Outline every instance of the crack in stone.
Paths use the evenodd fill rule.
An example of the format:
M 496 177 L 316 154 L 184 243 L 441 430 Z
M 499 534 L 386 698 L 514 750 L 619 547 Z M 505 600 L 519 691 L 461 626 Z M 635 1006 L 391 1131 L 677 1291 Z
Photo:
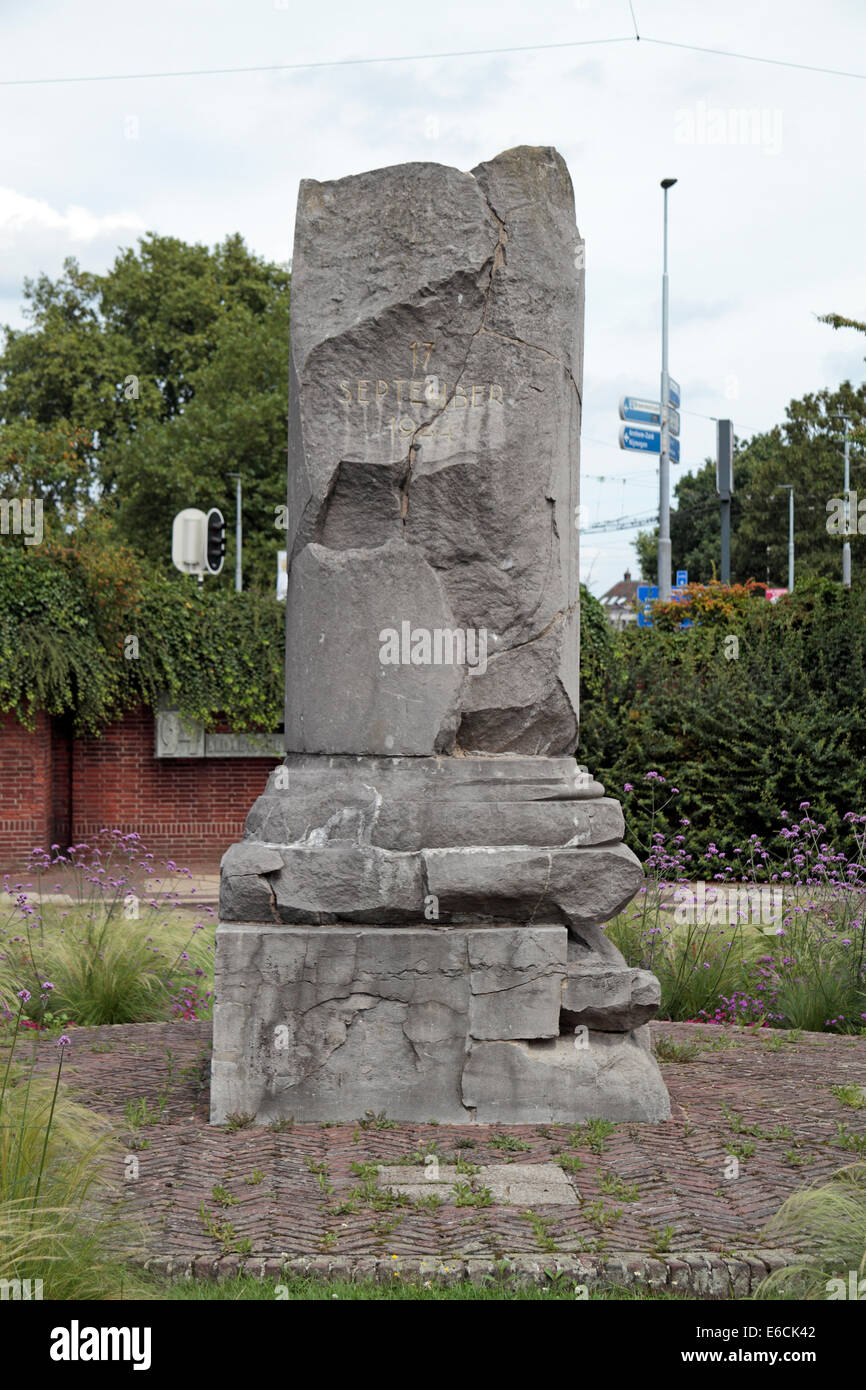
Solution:
M 480 267 L 479 274 L 483 274 L 487 270 L 488 281 L 484 291 L 480 325 L 471 334 L 464 358 L 456 374 L 451 396 L 446 398 L 441 407 L 434 412 L 427 420 L 420 422 L 413 432 L 409 447 L 408 460 L 409 466 L 401 488 L 401 515 L 404 533 L 407 525 L 408 503 L 409 491 L 413 475 L 416 451 L 416 441 L 421 431 L 427 429 L 442 416 L 450 403 L 455 397 L 457 387 L 461 382 L 466 371 L 475 339 L 483 332 L 493 288 L 493 277 L 495 272 L 504 261 L 504 252 L 501 260 L 497 260 L 497 252 L 501 250 L 503 229 L 500 225 L 500 238 L 492 254 Z
M 513 343 L 542 354 L 561 367 L 568 377 L 576 392 L 582 407 L 582 398 L 573 374 L 570 368 L 559 358 L 541 346 L 529 343 L 524 340 L 504 334 L 498 331 L 483 327 L 481 331 L 486 335 L 496 337 L 503 341 Z
M 478 328 L 471 334 L 464 359 L 456 375 L 451 397 L 446 397 L 441 409 L 437 410 L 428 420 L 419 424 L 413 434 L 409 449 L 409 469 L 403 484 L 401 504 L 401 513 L 405 532 L 408 509 L 408 495 L 415 461 L 415 442 L 421 430 L 429 428 L 446 410 L 464 376 L 475 339 L 485 331 L 486 319 L 493 293 L 495 272 L 505 264 L 505 247 L 508 239 L 505 223 L 498 215 L 479 186 L 487 206 L 498 227 L 498 237 L 491 256 L 480 266 L 479 275 L 487 271 L 487 284 L 484 291 L 481 318 Z
M 542 640 L 554 627 L 561 620 L 566 621 L 579 606 L 579 600 L 577 600 L 567 608 L 560 610 L 554 615 L 542 630 L 533 636 L 506 648 L 498 650 L 488 657 L 488 666 L 492 666 L 495 661 L 513 652 Z
M 514 990 L 521 989 L 538 981 L 547 980 L 558 973 L 565 974 L 562 966 L 551 965 L 549 969 L 533 975 L 527 974 L 527 978 L 519 980 L 511 985 L 503 985 L 490 989 L 475 989 L 470 985 L 471 996 L 477 998 L 485 998 L 507 993 Z M 521 967 L 511 966 L 516 970 Z
M 279 870 L 274 870 L 270 873 L 257 875 L 263 882 L 267 890 L 269 897 L 269 904 L 273 920 L 277 923 L 281 923 L 282 919 L 280 918 L 278 908 L 275 890 L 270 880 L 272 875 L 281 871 Z

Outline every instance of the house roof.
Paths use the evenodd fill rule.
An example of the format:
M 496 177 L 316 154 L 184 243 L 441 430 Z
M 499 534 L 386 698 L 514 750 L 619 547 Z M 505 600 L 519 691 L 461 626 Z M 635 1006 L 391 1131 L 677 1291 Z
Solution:
M 613 585 L 601 598 L 601 603 L 607 606 L 620 607 L 629 606 L 637 601 L 638 581 L 622 580 Z

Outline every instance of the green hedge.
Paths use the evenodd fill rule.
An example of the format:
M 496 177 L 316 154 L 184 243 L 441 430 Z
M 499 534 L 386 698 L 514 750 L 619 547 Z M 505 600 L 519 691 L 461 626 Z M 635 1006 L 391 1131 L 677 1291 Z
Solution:
M 284 605 L 268 595 L 233 591 L 222 586 L 143 572 L 139 561 L 124 549 L 61 547 L 45 543 L 38 551 L 0 545 L 0 711 L 14 711 L 21 722 L 32 729 L 37 711 L 70 716 L 77 734 L 96 734 L 131 706 L 154 705 L 163 693 L 189 718 L 212 728 L 221 716 L 237 731 L 277 728 L 283 716 Z
M 611 651 L 583 647 L 584 674 L 579 756 L 617 797 L 629 781 L 636 790 L 624 796 L 632 845 L 647 845 L 654 829 L 686 835 L 686 848 L 696 855 L 712 842 L 728 853 L 755 833 L 764 838 L 778 831 L 784 810 L 795 816 L 802 801 L 810 802 L 810 815 L 827 826 L 827 839 L 850 843 L 844 813 L 863 811 L 866 758 L 866 595 L 827 581 L 816 582 L 775 605 L 758 596 L 734 611 L 681 630 L 631 628 L 612 636 Z M 653 784 L 643 780 L 649 770 L 665 776 L 666 788 L 655 787 L 656 805 L 675 787 L 680 791 L 653 822 Z M 738 655 L 726 656 L 735 649 L 729 638 L 737 637 Z M 692 868 L 718 868 L 696 860 Z

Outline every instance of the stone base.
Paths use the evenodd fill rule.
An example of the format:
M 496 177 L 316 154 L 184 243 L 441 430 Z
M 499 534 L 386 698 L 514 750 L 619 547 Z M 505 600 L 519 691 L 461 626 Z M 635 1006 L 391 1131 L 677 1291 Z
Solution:
M 600 972 L 597 953 L 586 960 L 587 976 L 582 978 L 584 947 L 563 925 L 517 923 L 477 926 L 271 925 L 223 921 L 217 934 L 211 1122 L 223 1123 L 231 1112 L 253 1114 L 260 1123 L 293 1116 L 297 1122 L 358 1120 L 370 1111 L 400 1121 L 458 1123 L 577 1123 L 592 1118 L 658 1121 L 670 1116 L 668 1097 L 642 1025 L 647 980 L 612 961 Z M 605 1021 L 608 1032 L 592 1028 L 595 1021 Z

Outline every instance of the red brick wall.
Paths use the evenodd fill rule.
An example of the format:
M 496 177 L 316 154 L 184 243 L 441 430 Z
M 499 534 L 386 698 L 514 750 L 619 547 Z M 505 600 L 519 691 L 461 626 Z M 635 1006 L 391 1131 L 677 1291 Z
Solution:
M 97 738 L 70 739 L 62 728 L 40 715 L 33 735 L 8 716 L 0 728 L 0 869 L 17 868 L 32 846 L 85 841 L 103 827 L 139 833 L 150 851 L 190 867 L 215 867 L 227 846 L 241 837 L 246 813 L 263 788 L 276 758 L 155 759 L 154 715 L 142 708 L 125 716 Z
M 32 847 L 50 844 L 51 830 L 52 778 L 52 727 L 50 718 L 39 712 L 32 734 L 20 724 L 12 714 L 0 715 L 0 870 L 12 869 L 22 865 Z

